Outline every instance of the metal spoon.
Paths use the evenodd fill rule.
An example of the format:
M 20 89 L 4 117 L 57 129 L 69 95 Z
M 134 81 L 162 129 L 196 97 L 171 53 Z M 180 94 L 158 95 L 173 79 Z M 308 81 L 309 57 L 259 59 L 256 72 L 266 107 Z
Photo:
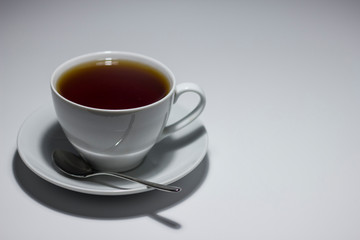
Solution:
M 52 156 L 54 161 L 56 165 L 61 171 L 70 176 L 78 178 L 85 178 L 102 175 L 112 176 L 139 183 L 158 190 L 169 192 L 180 192 L 181 188 L 179 187 L 155 183 L 144 180 L 138 179 L 134 177 L 126 175 L 120 173 L 110 172 L 100 172 L 94 169 L 85 161 L 80 157 L 70 152 L 59 150 L 55 150 Z

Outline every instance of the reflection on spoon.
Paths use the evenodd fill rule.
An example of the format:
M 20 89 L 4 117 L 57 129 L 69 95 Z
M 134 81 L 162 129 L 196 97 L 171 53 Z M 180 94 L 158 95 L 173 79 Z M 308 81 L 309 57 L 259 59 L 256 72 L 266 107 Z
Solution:
M 100 172 L 94 169 L 85 161 L 81 157 L 77 156 L 73 153 L 60 150 L 55 150 L 52 156 L 56 166 L 63 172 L 68 175 L 73 177 L 80 178 L 87 178 L 95 176 L 104 175 L 116 177 L 134 182 L 140 183 L 149 187 L 159 190 L 169 192 L 180 192 L 181 188 L 179 187 L 155 183 L 133 177 L 119 173 L 111 172 Z

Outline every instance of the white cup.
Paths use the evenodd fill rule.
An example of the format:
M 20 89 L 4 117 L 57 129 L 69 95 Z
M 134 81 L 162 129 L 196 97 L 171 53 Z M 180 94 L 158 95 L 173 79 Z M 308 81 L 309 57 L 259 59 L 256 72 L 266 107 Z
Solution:
M 154 59 L 142 55 L 126 52 L 107 51 L 87 54 L 68 60 L 57 68 L 54 72 L 51 78 L 51 89 L 54 106 L 58 120 L 65 134 L 70 142 L 87 161 L 95 168 L 99 170 L 122 171 L 126 171 L 135 167 L 140 164 L 145 156 L 156 143 L 172 133 L 184 127 L 197 118 L 205 107 L 206 98 L 204 93 L 195 83 L 183 83 L 176 85 L 175 78 L 173 74 L 165 65 Z M 71 101 L 60 95 L 56 88 L 56 84 L 60 76 L 70 68 L 86 62 L 100 60 L 129 60 L 138 62 L 148 65 L 164 74 L 169 82 L 170 86 L 170 90 L 166 96 L 154 103 L 137 108 L 117 110 L 112 110 L 93 108 L 81 105 Z M 195 108 L 180 120 L 170 125 L 166 125 L 170 112 L 172 106 L 184 92 L 192 92 L 197 94 L 200 99 Z

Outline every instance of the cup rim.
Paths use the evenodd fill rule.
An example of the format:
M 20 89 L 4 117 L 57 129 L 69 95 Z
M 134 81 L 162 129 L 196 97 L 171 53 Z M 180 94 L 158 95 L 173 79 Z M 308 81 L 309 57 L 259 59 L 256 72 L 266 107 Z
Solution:
M 151 57 L 141 54 L 132 52 L 120 51 L 98 51 L 77 56 L 70 59 L 64 62 L 57 67 L 54 71 L 51 76 L 50 84 L 52 92 L 59 98 L 68 103 L 76 107 L 88 110 L 99 112 L 110 112 L 119 113 L 132 112 L 150 108 L 156 105 L 160 104 L 165 101 L 172 96 L 175 89 L 176 82 L 175 77 L 171 70 L 167 66 L 161 62 Z M 155 68 L 163 73 L 167 78 L 170 82 L 171 87 L 167 95 L 157 101 L 150 104 L 139 107 L 134 108 L 122 109 L 108 109 L 96 108 L 83 105 L 69 100 L 61 95 L 57 90 L 55 86 L 58 79 L 61 74 L 72 67 L 82 63 L 94 60 L 103 60 L 108 57 L 109 58 L 121 60 L 130 60 L 137 61 L 141 60 L 140 62 Z

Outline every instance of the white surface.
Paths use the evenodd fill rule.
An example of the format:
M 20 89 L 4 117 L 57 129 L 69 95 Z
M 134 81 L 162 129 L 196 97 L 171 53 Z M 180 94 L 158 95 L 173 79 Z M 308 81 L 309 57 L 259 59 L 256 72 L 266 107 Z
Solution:
M 2 191 L 0 210 L 0 239 L 102 239 L 106 238 L 163 239 L 360 239 L 360 199 L 360 67 L 360 1 L 178 1 L 80 1 L 1 1 L 0 6 L 0 100 L 1 108 L 0 187 Z M 149 55 L 163 62 L 171 68 L 179 82 L 195 82 L 204 88 L 208 98 L 207 106 L 201 118 L 209 134 L 209 150 L 205 161 L 186 178 L 176 183 L 185 189 L 181 196 L 156 192 L 118 197 L 90 197 L 57 188 L 34 175 L 25 167 L 16 151 L 16 137 L 20 126 L 27 116 L 45 102 L 51 102 L 49 83 L 51 73 L 60 63 L 74 56 L 100 50 L 125 50 Z M 192 99 L 182 99 L 183 104 L 191 103 Z
M 60 172 L 54 165 L 52 158 L 52 152 L 59 149 L 69 151 L 78 154 L 67 139 L 57 120 L 53 107 L 50 105 L 36 111 L 29 116 L 21 127 L 18 136 L 18 152 L 20 157 L 29 169 L 42 178 L 58 186 L 74 191 L 98 195 L 125 195 L 144 192 L 151 190 L 146 186 L 128 181 L 112 177 L 96 177 L 83 180 L 69 178 Z M 139 166 L 130 171 L 126 172 L 127 175 L 157 183 L 170 184 L 180 179 L 185 176 L 197 167 L 203 161 L 208 149 L 208 137 L 204 126 L 197 120 L 186 127 L 178 131 L 160 142 L 152 149 Z M 172 108 L 169 122 L 175 122 L 186 115 L 189 112 L 177 105 Z

